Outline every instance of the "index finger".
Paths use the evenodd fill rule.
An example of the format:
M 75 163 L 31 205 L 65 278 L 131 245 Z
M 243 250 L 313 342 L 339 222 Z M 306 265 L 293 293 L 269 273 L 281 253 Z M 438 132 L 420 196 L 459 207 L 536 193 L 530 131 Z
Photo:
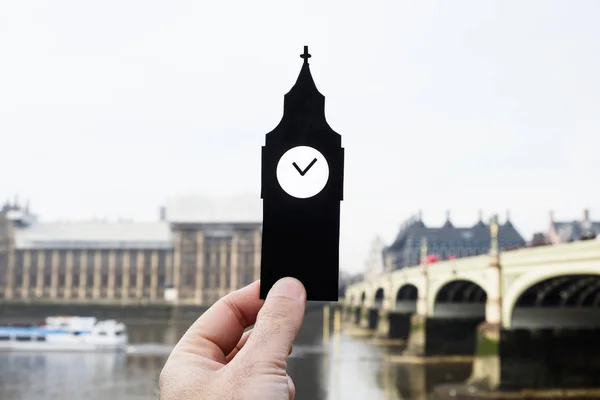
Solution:
M 185 333 L 173 350 L 172 354 L 183 352 L 213 360 L 225 365 L 227 356 L 234 348 L 242 336 L 244 329 L 254 324 L 258 313 L 264 302 L 259 297 L 259 280 L 243 288 L 233 292 L 220 299 L 199 317 Z

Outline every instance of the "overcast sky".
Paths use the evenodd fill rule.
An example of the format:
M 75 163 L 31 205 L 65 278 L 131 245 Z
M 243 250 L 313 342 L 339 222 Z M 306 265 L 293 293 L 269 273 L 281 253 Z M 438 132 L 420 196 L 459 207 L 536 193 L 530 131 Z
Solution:
M 260 149 L 265 136 L 281 119 L 284 94 L 291 88 L 300 69 L 302 45 L 309 45 L 313 77 L 326 99 L 326 114 L 331 127 L 341 134 L 346 153 L 345 200 L 342 206 L 342 269 L 361 271 L 371 240 L 376 234 L 391 243 L 401 221 L 422 208 L 426 224 L 441 225 L 449 208 L 455 225 L 475 224 L 479 208 L 487 216 L 510 209 L 512 220 L 526 238 L 547 227 L 549 209 L 555 210 L 556 218 L 577 219 L 586 207 L 600 220 L 600 168 L 598 164 L 600 138 L 600 2 L 586 1 L 337 1 L 195 1 L 189 0 L 149 1 L 3 0 L 0 4 L 0 199 L 18 194 L 31 199 L 32 209 L 46 220 L 132 217 L 137 220 L 157 219 L 159 205 L 169 196 L 193 194 L 220 196 L 260 192 Z

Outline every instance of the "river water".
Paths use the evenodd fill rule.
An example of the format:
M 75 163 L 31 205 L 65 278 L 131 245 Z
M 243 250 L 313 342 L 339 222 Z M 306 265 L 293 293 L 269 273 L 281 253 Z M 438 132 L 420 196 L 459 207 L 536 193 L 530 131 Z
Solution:
M 128 352 L 119 354 L 41 353 L 0 352 L 0 400 L 33 400 L 50 399 L 125 400 L 158 399 L 157 378 L 170 350 L 187 328 L 189 323 L 168 324 L 164 322 L 127 321 L 131 345 Z M 338 342 L 334 338 L 323 344 L 322 312 L 312 312 L 307 314 L 288 364 L 288 372 L 295 382 L 298 400 L 332 400 L 427 399 L 434 386 L 446 383 L 462 382 L 470 375 L 471 367 L 470 363 L 425 365 L 388 363 L 381 360 L 382 355 L 398 353 L 402 348 L 370 344 L 363 339 L 353 338 L 341 335 Z

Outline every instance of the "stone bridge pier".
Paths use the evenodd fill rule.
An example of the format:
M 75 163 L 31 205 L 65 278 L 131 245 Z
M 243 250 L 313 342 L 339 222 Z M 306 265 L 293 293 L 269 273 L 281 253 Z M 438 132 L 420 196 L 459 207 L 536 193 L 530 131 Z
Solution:
M 458 278 L 454 272 L 451 281 L 447 278 L 435 279 L 428 278 L 426 272 L 423 272 L 423 292 L 419 299 L 417 312 L 412 316 L 408 344 L 405 354 L 424 357 L 431 356 L 450 356 L 471 355 L 475 354 L 476 348 L 478 326 L 484 322 L 494 325 L 499 323 L 500 314 L 499 295 L 500 270 L 497 262 L 491 262 L 486 271 L 488 294 L 482 286 L 471 280 Z M 498 260 L 492 256 L 491 260 Z
M 349 322 L 367 330 L 373 330 L 377 329 L 379 309 L 381 306 L 381 300 L 372 299 L 372 296 L 368 296 L 366 292 L 363 291 L 359 296 L 349 296 L 346 305 L 345 305 L 342 318 L 345 322 Z
M 375 291 L 372 302 L 368 300 L 369 296 L 364 292 L 359 296 L 349 298 L 345 309 L 344 320 L 358 326 L 370 331 L 376 336 L 380 338 L 400 339 L 407 340 L 410 334 L 411 318 L 416 311 L 417 307 L 417 287 L 408 283 L 395 292 L 395 296 L 391 295 L 391 290 L 387 290 L 380 288 Z
M 478 326 L 476 354 L 470 383 L 492 389 L 517 390 L 522 388 L 565 389 L 600 388 L 600 262 L 595 265 L 573 267 L 567 272 L 561 265 L 549 266 L 543 271 L 530 272 L 517 279 L 514 286 L 506 292 L 506 297 L 502 303 L 501 317 L 498 323 L 484 323 Z

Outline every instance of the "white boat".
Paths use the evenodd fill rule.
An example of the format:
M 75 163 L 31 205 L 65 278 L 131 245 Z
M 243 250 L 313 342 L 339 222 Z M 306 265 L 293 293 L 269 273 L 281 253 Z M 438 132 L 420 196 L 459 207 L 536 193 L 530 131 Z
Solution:
M 20 326 L 16 325 L 0 326 L 0 350 L 19 351 L 122 351 L 126 350 L 128 343 L 127 329 L 123 323 L 113 320 L 98 320 L 93 317 L 48 317 L 45 324 L 38 326 Z

